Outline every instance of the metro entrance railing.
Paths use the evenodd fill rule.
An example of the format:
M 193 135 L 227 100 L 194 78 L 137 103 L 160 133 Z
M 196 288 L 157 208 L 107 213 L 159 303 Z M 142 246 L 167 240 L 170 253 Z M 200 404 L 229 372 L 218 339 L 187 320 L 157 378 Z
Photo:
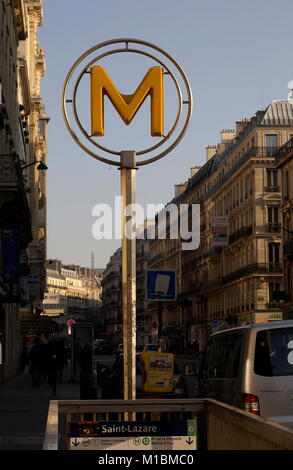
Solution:
M 124 414 L 136 413 L 136 421 L 161 421 L 197 420 L 197 450 L 293 450 L 293 430 L 240 409 L 212 399 L 149 399 L 144 400 L 55 400 L 50 402 L 43 450 L 63 450 L 69 448 L 70 432 L 70 426 L 71 422 L 98 421 L 123 421 Z

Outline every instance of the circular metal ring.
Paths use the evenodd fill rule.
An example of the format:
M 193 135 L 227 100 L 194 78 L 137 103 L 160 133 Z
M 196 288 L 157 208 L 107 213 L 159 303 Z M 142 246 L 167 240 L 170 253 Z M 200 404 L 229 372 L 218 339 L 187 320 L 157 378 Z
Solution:
M 77 89 L 79 85 L 81 79 L 86 72 L 89 67 L 102 58 L 117 53 L 127 52 L 138 53 L 144 55 L 153 59 L 165 68 L 170 75 L 175 85 L 178 97 L 178 110 L 176 118 L 174 123 L 171 129 L 163 139 L 158 143 L 153 146 L 146 149 L 142 151 L 136 151 L 137 156 L 150 152 L 156 149 L 160 146 L 164 144 L 171 136 L 175 130 L 180 119 L 181 114 L 182 110 L 182 96 L 180 88 L 177 80 L 170 70 L 162 61 L 158 59 L 153 55 L 141 50 L 137 49 L 131 49 L 120 49 L 109 51 L 105 53 L 98 56 L 86 65 L 76 80 L 73 92 L 73 98 L 72 102 L 73 106 L 73 114 L 76 122 L 79 128 L 83 134 L 91 143 L 99 148 L 104 151 L 116 155 L 120 155 L 120 152 L 115 151 L 101 145 L 94 141 L 88 134 L 83 127 L 77 113 L 76 104 L 76 97 Z
M 137 166 L 144 165 L 159 160 L 167 154 L 181 141 L 187 130 L 191 118 L 193 102 L 191 89 L 187 78 L 184 72 L 174 58 L 157 46 L 142 40 L 130 38 L 122 38 L 104 42 L 94 46 L 81 55 L 75 62 L 70 69 L 67 75 L 62 92 L 62 110 L 65 123 L 69 132 L 77 144 L 91 156 L 105 163 L 113 165 L 119 166 L 120 162 L 108 159 L 102 156 L 97 154 L 85 146 L 78 138 L 69 122 L 66 105 L 69 102 L 73 103 L 73 110 L 74 118 L 82 134 L 94 145 L 106 152 L 119 156 L 122 152 L 113 151 L 94 142 L 86 132 L 82 126 L 78 116 L 75 104 L 77 89 L 81 79 L 88 67 L 102 58 L 114 53 L 123 52 L 132 52 L 142 54 L 152 58 L 163 66 L 170 73 L 176 88 L 178 96 L 179 106 L 176 119 L 174 124 L 169 132 L 162 141 L 157 144 L 142 151 L 137 152 L 138 156 L 153 151 L 166 142 L 171 136 L 175 130 L 180 119 L 182 108 L 182 103 L 188 104 L 187 116 L 181 131 L 175 140 L 167 149 L 155 156 L 143 161 L 137 162 Z M 66 99 L 66 95 L 70 79 L 76 69 L 84 59 L 97 50 L 110 45 L 119 43 L 126 43 L 126 49 L 115 49 L 104 53 L 92 60 L 83 70 L 75 83 L 73 99 Z M 180 88 L 175 76 L 164 63 L 148 52 L 138 49 L 129 49 L 129 43 L 134 43 L 149 47 L 155 50 L 169 59 L 173 64 L 183 79 L 188 96 L 187 100 L 182 102 L 182 96 Z

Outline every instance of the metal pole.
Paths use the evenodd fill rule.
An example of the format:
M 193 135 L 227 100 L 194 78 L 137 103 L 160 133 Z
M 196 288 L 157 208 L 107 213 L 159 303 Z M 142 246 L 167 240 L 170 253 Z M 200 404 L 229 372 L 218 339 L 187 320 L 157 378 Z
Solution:
M 135 204 L 136 194 L 136 155 L 134 151 L 121 151 L 121 167 L 120 165 L 121 176 L 122 214 L 122 302 L 123 324 L 123 350 L 124 372 L 124 400 L 136 400 L 136 219 L 131 208 Z M 135 419 L 134 413 L 125 413 L 125 420 L 131 419 Z

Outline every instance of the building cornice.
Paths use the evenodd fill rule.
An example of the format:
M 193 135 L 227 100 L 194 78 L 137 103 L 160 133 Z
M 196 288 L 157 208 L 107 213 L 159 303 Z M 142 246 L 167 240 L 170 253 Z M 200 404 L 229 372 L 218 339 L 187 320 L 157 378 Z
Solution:
M 42 0 L 26 0 L 26 3 L 28 7 L 28 11 L 31 13 L 35 13 L 38 21 L 38 26 L 41 26 L 43 21 L 43 7 Z
M 25 10 L 24 0 L 13 0 L 13 4 L 15 16 L 16 28 L 19 41 L 20 40 L 25 40 L 27 37 L 27 23 L 26 19 Z
M 22 103 L 25 109 L 25 114 L 28 115 L 31 113 L 32 107 L 31 97 L 30 90 L 29 78 L 26 60 L 22 58 L 18 58 L 19 75 L 20 77 L 21 87 L 23 95 L 23 103 Z

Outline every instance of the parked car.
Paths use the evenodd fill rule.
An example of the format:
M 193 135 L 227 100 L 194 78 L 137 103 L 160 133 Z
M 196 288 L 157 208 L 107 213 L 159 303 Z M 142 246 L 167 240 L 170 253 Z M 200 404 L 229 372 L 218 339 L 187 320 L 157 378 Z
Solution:
M 96 339 L 94 342 L 94 353 L 97 354 L 112 354 L 114 346 L 112 342 L 107 340 L 100 339 Z
M 101 392 L 102 398 L 109 399 L 119 399 L 123 398 L 124 383 L 123 364 L 123 356 L 121 353 L 116 359 L 111 369 L 107 367 L 101 368 Z M 186 382 L 175 360 L 174 363 L 173 390 L 165 396 L 168 398 L 186 398 L 188 395 Z M 142 361 L 140 354 L 136 354 L 136 398 L 147 398 L 147 393 L 142 391 L 142 372 L 143 368 Z
M 283 321 L 252 325 L 225 330 L 211 335 L 208 342 L 199 371 L 199 397 L 213 398 L 246 410 L 265 418 L 293 428 L 293 321 Z

